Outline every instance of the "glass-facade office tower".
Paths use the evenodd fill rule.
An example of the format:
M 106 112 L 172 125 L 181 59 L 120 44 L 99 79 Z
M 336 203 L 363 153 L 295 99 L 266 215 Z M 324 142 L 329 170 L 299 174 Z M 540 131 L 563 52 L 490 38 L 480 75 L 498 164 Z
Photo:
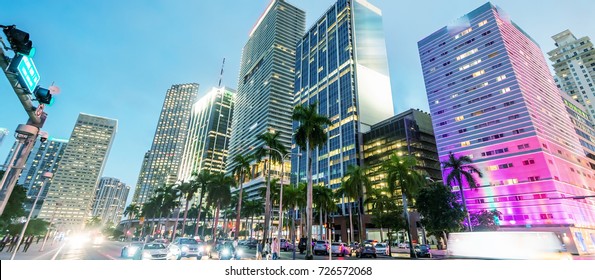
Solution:
M 197 97 L 199 86 L 197 83 L 176 84 L 167 90 L 161 113 L 158 122 L 151 148 L 145 155 L 139 176 L 133 200 L 137 205 L 141 205 L 147 201 L 156 189 L 164 185 L 171 185 L 176 183 L 179 170 L 181 165 L 185 143 L 187 138 L 188 128 L 192 107 Z
M 314 184 L 321 183 L 333 189 L 339 187 L 344 173 L 349 165 L 362 165 L 362 142 L 361 133 L 368 131 L 372 125 L 387 119 L 394 114 L 383 28 L 381 11 L 365 0 L 339 0 L 312 26 L 297 45 L 295 67 L 295 105 L 317 103 L 320 114 L 328 116 L 332 123 L 328 128 L 328 141 L 324 147 L 315 151 L 312 157 L 312 171 Z M 293 153 L 301 152 L 304 156 L 292 159 L 292 175 L 299 171 L 299 180 L 306 180 L 306 151 L 302 151 L 294 142 Z M 296 130 L 299 124 L 295 122 L 292 127 Z
M 225 172 L 225 166 L 227 159 L 229 142 L 231 135 L 232 114 L 233 110 L 236 91 L 225 87 L 213 88 L 202 97 L 193 105 L 188 132 L 188 139 L 184 148 L 182 163 L 178 177 L 180 180 L 187 181 L 191 179 L 193 172 L 200 173 L 203 169 L 213 172 Z
M 102 177 L 98 185 L 92 209 L 92 217 L 99 217 L 103 225 L 110 223 L 113 225 L 118 225 L 123 215 L 125 208 L 125 204 L 129 193 L 130 187 L 116 178 L 106 177 Z
M 18 184 L 21 184 L 27 191 L 27 196 L 30 203 L 26 203 L 25 207 L 27 211 L 31 210 L 32 204 L 40 190 L 44 182 L 44 178 L 42 176 L 44 172 L 50 172 L 55 175 L 68 143 L 68 140 L 51 138 L 44 142 L 37 141 L 33 148 L 19 179 Z M 36 209 L 33 215 L 35 217 L 42 206 L 49 189 L 51 186 L 51 179 L 46 184 L 43 191 L 40 195 L 39 200 L 36 205 Z
M 561 97 L 539 46 L 498 7 L 488 3 L 458 19 L 458 21 L 435 32 L 418 43 L 428 100 L 430 106 L 440 161 L 446 161 L 451 151 L 455 156 L 466 155 L 472 157 L 475 166 L 483 172 L 483 178 L 477 178 L 481 186 L 476 190 L 471 190 L 464 184 L 465 197 L 469 213 L 495 209 L 502 213 L 501 228 L 509 230 L 539 230 L 556 231 L 567 244 L 568 250 L 581 253 L 595 250 L 595 207 L 590 201 L 560 198 L 595 194 L 595 174 L 586 159 Z M 443 177 L 445 181 L 449 170 L 443 170 Z
M 291 127 L 291 117 L 293 109 L 293 83 L 295 72 L 294 66 L 295 58 L 295 47 L 305 30 L 305 13 L 301 10 L 282 0 L 273 0 L 258 20 L 250 33 L 250 36 L 242 51 L 242 56 L 238 81 L 238 86 L 232 124 L 232 134 L 230 144 L 229 159 L 233 159 L 237 155 L 249 156 L 264 144 L 255 137 L 266 132 L 280 132 L 280 141 L 290 151 L 292 132 Z M 247 198 L 256 194 L 252 191 L 264 185 L 261 164 L 255 167 L 253 177 L 244 186 Z M 232 161 L 225 166 L 228 174 L 235 166 Z M 272 165 L 273 172 L 277 173 L 280 167 Z M 288 175 L 289 167 L 287 163 L 285 170 Z
M 584 37 L 577 39 L 571 31 L 566 30 L 551 37 L 555 42 L 556 49 L 548 52 L 549 58 L 553 65 L 558 86 L 561 89 L 584 106 L 592 119 L 595 119 L 595 108 L 593 107 L 595 102 L 595 49 L 589 37 Z
M 61 230 L 80 230 L 91 215 L 92 206 L 98 182 L 103 170 L 117 130 L 117 120 L 80 113 L 61 160 L 60 165 L 55 174 L 40 212 L 39 218 L 48 221 L 52 221 Z

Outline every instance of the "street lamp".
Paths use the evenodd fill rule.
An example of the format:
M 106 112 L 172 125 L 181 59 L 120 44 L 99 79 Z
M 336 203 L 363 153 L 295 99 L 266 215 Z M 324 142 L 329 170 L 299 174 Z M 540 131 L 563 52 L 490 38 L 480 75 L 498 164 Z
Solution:
M 283 186 L 284 166 L 285 158 L 288 156 L 292 155 L 301 156 L 301 153 L 293 153 L 289 152 L 284 155 L 278 150 L 270 147 L 271 146 L 265 145 L 263 148 L 266 150 L 273 151 L 277 152 L 281 157 L 281 176 L 280 181 L 281 183 L 280 187 L 279 204 L 279 219 L 278 236 L 277 238 L 280 243 L 281 238 L 283 221 L 283 213 L 282 209 L 283 195 Z M 293 244 L 294 246 L 295 248 L 295 244 Z
M 32 206 L 31 210 L 25 223 L 22 230 L 16 245 L 15 249 L 12 254 L 10 260 L 14 260 L 15 257 L 21 243 L 27 227 L 32 215 L 34 211 L 38 200 L 46 185 L 48 180 L 54 176 L 51 172 L 44 172 L 42 176 L 44 178 L 44 182 L 37 195 Z

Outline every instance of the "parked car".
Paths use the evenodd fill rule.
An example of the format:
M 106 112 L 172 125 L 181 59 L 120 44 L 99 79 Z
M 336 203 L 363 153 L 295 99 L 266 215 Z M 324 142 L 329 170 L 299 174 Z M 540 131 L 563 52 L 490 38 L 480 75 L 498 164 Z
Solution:
M 124 258 L 129 258 L 131 259 L 138 258 L 138 254 L 141 250 L 141 248 L 143 248 L 144 243 L 142 242 L 131 242 L 123 247 L 121 250 L 121 257 Z
M 256 245 L 261 241 L 255 240 L 251 240 L 247 242 L 246 246 L 250 249 L 254 249 L 258 246 Z
M 386 243 L 376 243 L 374 246 L 376 250 L 377 254 L 385 255 L 390 256 L 389 249 Z
M 431 252 L 430 251 L 430 246 L 428 245 L 415 245 L 414 250 L 417 257 L 426 257 L 431 258 L 432 256 Z
M 306 250 L 307 238 L 303 237 L 301 237 L 299 242 L 298 247 L 300 254 L 303 254 Z M 312 241 L 312 246 L 314 246 L 317 240 L 313 238 Z
M 343 257 L 344 256 L 350 256 L 351 254 L 351 249 L 347 244 L 340 242 L 334 242 L 332 243 L 331 244 L 331 253 L 335 255 Z
M 361 244 L 356 253 L 356 257 L 362 258 L 368 256 L 375 258 L 377 258 L 377 255 L 375 247 L 370 243 L 364 243 L 366 244 Z
M 327 254 L 330 246 L 329 241 L 325 240 L 320 240 L 315 242 L 313 249 L 313 253 L 314 255 L 323 254 Z
M 202 243 L 197 242 L 196 240 L 192 238 L 178 237 L 169 245 L 168 249 L 171 255 L 175 257 L 178 260 L 184 257 L 187 258 L 194 257 L 199 261 L 205 253 L 205 249 Z
M 285 239 L 281 239 L 280 242 L 280 250 L 285 251 L 292 251 L 294 249 L 295 245 L 290 241 Z

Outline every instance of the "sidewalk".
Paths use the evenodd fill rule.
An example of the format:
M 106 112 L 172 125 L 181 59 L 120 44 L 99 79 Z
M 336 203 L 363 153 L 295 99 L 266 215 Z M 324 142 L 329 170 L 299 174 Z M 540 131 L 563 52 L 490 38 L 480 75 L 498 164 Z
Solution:
M 42 246 L 43 240 L 38 243 L 33 242 L 29 247 L 27 252 L 22 252 L 24 245 L 21 245 L 19 250 L 15 256 L 14 260 L 51 260 L 59 249 L 65 243 L 56 242 L 52 245 L 51 239 L 47 241 L 43 252 L 39 251 Z M 7 245 L 1 253 L 0 251 L 0 260 L 10 260 L 13 252 L 7 253 L 8 247 Z

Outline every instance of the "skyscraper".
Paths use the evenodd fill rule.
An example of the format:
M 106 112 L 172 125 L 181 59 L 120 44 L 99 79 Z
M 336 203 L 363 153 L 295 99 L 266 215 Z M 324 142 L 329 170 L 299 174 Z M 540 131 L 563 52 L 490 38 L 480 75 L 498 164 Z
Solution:
M 2 145 L 4 139 L 8 133 L 9 132 L 8 130 L 4 128 L 0 128 L 0 145 Z
M 68 140 L 51 138 L 44 142 L 37 141 L 33 148 L 19 179 L 18 183 L 22 185 L 27 191 L 27 197 L 32 203 L 44 183 L 44 178 L 41 176 L 46 172 L 50 172 L 55 175 L 68 143 Z M 40 210 L 47 195 L 49 188 L 51 188 L 51 179 L 46 184 L 42 192 L 36 205 L 36 212 Z M 27 211 L 31 210 L 32 204 L 27 203 L 25 207 Z M 33 216 L 37 216 L 35 212 Z
M 499 224 L 505 230 L 533 230 L 556 231 L 571 252 L 585 253 L 595 240 L 595 206 L 588 201 L 564 198 L 595 194 L 595 174 L 585 158 L 579 141 L 539 46 L 498 7 L 487 3 L 418 42 L 420 56 L 438 149 L 440 161 L 446 161 L 451 151 L 456 156 L 466 155 L 472 158 L 475 166 L 483 172 L 483 178 L 477 178 L 480 188 L 469 191 L 467 184 L 463 183 L 465 201 L 471 214 L 484 210 L 499 210 L 502 214 Z M 443 170 L 444 181 L 451 170 Z
M 116 178 L 106 177 L 102 177 L 99 182 L 96 192 L 95 198 L 92 209 L 92 216 L 100 218 L 103 225 L 111 222 L 114 225 L 118 225 L 122 217 L 125 208 L 125 204 L 129 193 L 130 187 Z
M 81 229 L 91 213 L 94 198 L 98 182 L 108 157 L 117 129 L 117 120 L 80 113 L 73 130 L 61 160 L 60 165 L 53 178 L 52 183 L 40 212 L 39 218 L 50 221 L 62 229 Z
M 234 105 L 235 90 L 224 87 L 219 88 L 213 88 L 202 97 L 193 105 L 188 132 L 188 140 L 185 144 L 180 171 L 178 177 L 181 180 L 186 181 L 190 180 L 192 173 L 195 172 L 200 173 L 202 169 L 214 172 L 225 172 L 225 164 L 227 159 L 229 142 L 231 135 L 232 114 Z
M 133 203 L 140 205 L 148 200 L 156 188 L 163 186 L 165 184 L 169 185 L 174 184 L 177 180 L 178 173 L 181 165 L 183 152 L 186 141 L 192 105 L 194 104 L 198 91 L 199 85 L 196 83 L 174 85 L 167 90 L 161 113 L 158 122 L 151 148 L 145 156 L 135 191 Z
M 255 152 L 257 148 L 263 145 L 256 137 L 266 132 L 280 132 L 282 144 L 289 150 L 291 145 L 292 132 L 291 127 L 291 116 L 293 108 L 293 89 L 295 53 L 295 46 L 305 29 L 305 13 L 301 10 L 282 0 L 272 0 L 251 31 L 248 40 L 243 49 L 232 126 L 232 134 L 230 142 L 229 158 L 232 159 L 237 155 L 249 156 Z M 244 186 L 249 193 L 256 188 L 262 186 L 263 180 L 260 172 L 263 168 L 257 168 L 256 178 Z M 231 172 L 235 166 L 232 162 L 226 166 L 227 173 Z M 273 170 L 279 170 L 279 166 L 273 166 Z
M 553 36 L 556 48 L 548 53 L 554 69 L 558 86 L 561 89 L 588 109 L 588 112 L 592 119 L 595 119 L 595 108 L 593 108 L 595 100 L 595 49 L 589 37 L 584 37 L 577 39 L 571 31 L 566 30 Z
M 319 113 L 329 117 L 332 123 L 328 128 L 328 141 L 322 149 L 318 149 L 312 156 L 314 184 L 321 183 L 334 189 L 340 186 L 342 178 L 349 165 L 361 165 L 363 160 L 362 141 L 361 133 L 368 131 L 372 125 L 387 119 L 394 114 L 381 11 L 365 0 L 339 0 L 324 13 L 301 39 L 296 48 L 294 105 L 318 103 Z M 304 156 L 300 158 L 292 158 L 292 175 L 299 171 L 299 177 L 304 179 L 306 175 L 306 151 L 301 151 Z M 294 140 L 293 153 L 301 152 Z M 294 123 L 292 128 L 297 129 L 298 123 Z

